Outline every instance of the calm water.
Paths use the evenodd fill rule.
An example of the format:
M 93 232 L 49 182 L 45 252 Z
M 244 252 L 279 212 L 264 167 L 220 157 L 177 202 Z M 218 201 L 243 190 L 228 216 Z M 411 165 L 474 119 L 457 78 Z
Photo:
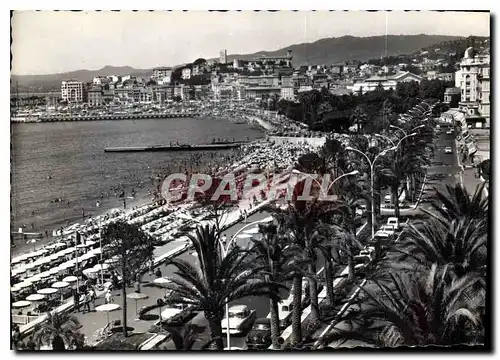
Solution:
M 181 143 L 197 144 L 210 142 L 214 138 L 225 138 L 243 140 L 247 137 L 253 139 L 263 136 L 262 132 L 245 124 L 233 124 L 226 120 L 210 119 L 185 119 L 113 121 L 61 123 L 12 124 L 12 167 L 11 174 L 12 207 L 11 211 L 13 230 L 24 224 L 28 225 L 26 231 L 49 231 L 69 223 L 82 222 L 82 207 L 85 214 L 96 215 L 112 208 L 123 208 L 122 201 L 116 198 L 111 188 L 121 184 L 129 197 L 133 187 L 136 191 L 135 199 L 127 199 L 127 208 L 139 203 L 147 202 L 152 196 L 148 194 L 148 190 L 153 188 L 151 177 L 158 173 L 161 168 L 183 159 L 188 160 L 194 155 L 200 162 L 209 162 L 213 153 L 175 152 L 104 153 L 104 147 L 122 146 L 159 145 L 177 141 Z M 57 198 L 65 199 L 63 203 L 50 203 Z M 101 207 L 96 207 L 96 200 L 101 201 Z M 109 197 L 105 193 L 111 193 Z

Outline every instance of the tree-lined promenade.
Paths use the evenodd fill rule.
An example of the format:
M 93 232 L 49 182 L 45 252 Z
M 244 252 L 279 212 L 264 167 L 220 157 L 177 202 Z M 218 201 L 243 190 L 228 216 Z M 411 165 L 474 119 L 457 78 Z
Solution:
M 435 146 L 433 105 L 423 101 L 409 110 L 405 117 L 390 116 L 377 132 L 354 135 L 343 143 L 330 137 L 319 151 L 304 155 L 297 160 L 293 172 L 302 176 L 294 187 L 290 200 L 269 205 L 266 209 L 274 217 L 260 225 L 248 248 L 241 248 L 225 237 L 219 224 L 224 214 L 235 205 L 230 196 L 213 201 L 210 192 L 196 199 L 212 213 L 213 224 L 199 226 L 189 238 L 195 250 L 196 264 L 177 258 L 170 259 L 169 264 L 177 269 L 166 285 L 171 294 L 166 299 L 167 304 L 185 304 L 204 314 L 208 323 L 209 337 L 207 347 L 216 350 L 223 349 L 223 320 L 227 304 L 251 296 L 264 296 L 269 299 L 270 311 L 271 340 L 273 349 L 303 349 L 335 347 L 351 339 L 378 346 L 445 346 L 462 344 L 483 346 L 487 343 L 486 272 L 489 208 L 480 188 L 471 195 L 459 184 L 433 193 L 432 210 L 423 210 L 424 216 L 417 220 L 411 220 L 395 242 L 385 242 L 375 234 L 382 224 L 381 207 L 385 192 L 390 191 L 395 216 L 399 217 L 401 198 L 412 200 L 418 198 Z M 110 224 L 103 232 L 103 243 L 112 243 L 119 261 L 114 265 L 125 281 L 139 276 L 150 255 L 150 241 L 135 225 Z M 340 265 L 348 268 L 346 286 L 355 288 L 361 279 L 367 279 L 350 311 L 337 316 L 338 289 L 332 286 L 337 275 L 334 270 Z M 291 335 L 283 344 L 277 309 L 284 292 L 292 296 Z M 301 322 L 304 278 L 307 283 L 307 291 L 310 310 L 306 323 Z M 356 257 L 362 249 L 373 254 L 361 273 L 356 270 Z M 359 237 L 355 229 L 365 221 L 372 235 Z M 325 263 L 325 276 L 317 277 L 317 261 Z M 320 286 L 326 287 L 327 299 L 321 304 L 318 298 Z M 327 324 L 332 328 L 318 338 L 313 336 Z M 332 195 L 335 201 L 321 201 L 320 195 Z M 331 181 L 322 185 L 322 176 L 328 174 Z M 127 319 L 124 310 L 123 327 L 126 336 Z M 302 196 L 306 187 L 310 187 L 310 197 Z M 320 174 L 314 180 L 306 174 Z

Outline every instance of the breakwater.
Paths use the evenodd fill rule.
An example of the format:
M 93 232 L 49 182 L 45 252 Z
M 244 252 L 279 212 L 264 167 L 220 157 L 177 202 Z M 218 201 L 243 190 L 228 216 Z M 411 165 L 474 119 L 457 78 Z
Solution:
M 243 145 L 245 143 L 228 143 L 222 144 L 213 144 L 191 145 L 182 145 L 176 146 L 162 145 L 154 146 L 132 147 L 109 147 L 104 149 L 105 152 L 144 152 L 167 151 L 190 151 L 213 150 L 221 150 L 226 149 L 237 148 Z
M 194 112 L 182 112 L 178 113 L 168 113 L 146 114 L 120 114 L 98 115 L 85 115 L 87 116 L 71 115 L 66 116 L 62 115 L 46 115 L 38 117 L 11 117 L 11 122 L 18 123 L 41 122 L 54 122 L 77 121 L 91 121 L 114 120 L 125 120 L 148 119 L 156 119 L 179 118 L 191 118 L 200 116 L 202 113 Z

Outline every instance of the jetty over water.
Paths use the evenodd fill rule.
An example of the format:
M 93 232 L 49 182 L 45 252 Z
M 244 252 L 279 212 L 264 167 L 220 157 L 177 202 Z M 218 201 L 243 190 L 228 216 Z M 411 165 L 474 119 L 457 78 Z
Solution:
M 35 118 L 19 120 L 15 118 L 10 119 L 13 122 L 52 122 L 75 121 L 91 121 L 114 120 L 125 120 L 148 119 L 157 119 L 198 117 L 202 113 L 194 112 L 180 112 L 178 113 L 158 113 L 136 114 L 117 114 L 95 115 L 45 115 Z
M 105 152 L 150 152 L 161 151 L 165 152 L 172 151 L 191 151 L 214 150 L 221 150 L 226 149 L 237 148 L 245 144 L 244 142 L 229 142 L 227 143 L 208 144 L 194 145 L 165 145 L 130 147 L 109 147 L 104 149 Z

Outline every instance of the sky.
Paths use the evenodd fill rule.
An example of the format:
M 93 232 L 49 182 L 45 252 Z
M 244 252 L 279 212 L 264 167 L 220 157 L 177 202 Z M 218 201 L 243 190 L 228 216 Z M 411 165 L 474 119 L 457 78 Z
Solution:
M 217 58 L 221 49 L 227 49 L 228 54 L 239 54 L 252 53 L 262 50 L 273 51 L 296 43 L 313 42 L 322 38 L 350 35 L 360 37 L 386 34 L 386 12 L 343 11 L 255 12 L 251 11 L 209 12 L 204 11 L 172 12 L 153 11 L 90 12 L 15 11 L 11 21 L 12 33 L 12 73 L 17 75 L 50 74 L 83 69 L 97 70 L 107 65 L 116 66 L 131 66 L 135 68 L 146 69 L 158 66 L 172 66 L 193 61 L 198 58 Z M 458 12 L 397 12 L 388 12 L 387 21 L 387 33 L 395 35 L 410 35 L 415 34 L 467 36 L 471 35 L 490 36 L 490 13 Z

